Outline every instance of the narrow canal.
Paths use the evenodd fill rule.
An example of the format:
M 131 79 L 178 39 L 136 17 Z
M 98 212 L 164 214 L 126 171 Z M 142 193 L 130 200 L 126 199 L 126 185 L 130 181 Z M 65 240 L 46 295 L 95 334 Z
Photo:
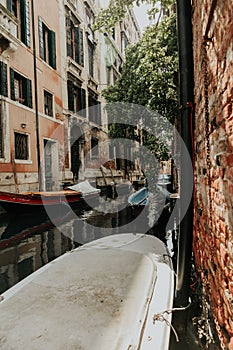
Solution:
M 157 236 L 167 244 L 170 253 L 174 255 L 174 238 L 174 232 L 166 232 L 165 228 L 170 214 L 168 209 L 164 210 L 159 219 L 158 224 L 152 226 L 148 226 L 148 212 L 144 208 L 142 212 L 135 212 L 127 204 L 127 196 L 120 196 L 116 199 L 112 199 L 105 197 L 100 197 L 98 205 L 95 208 L 81 209 L 70 215 L 55 218 L 51 221 L 46 215 L 26 215 L 10 217 L 6 214 L 0 214 L 0 294 L 5 291 L 30 274 L 42 266 L 53 260 L 67 251 L 71 250 L 83 244 L 111 234 L 125 232 L 140 232 L 152 234 Z M 172 335 L 171 350 L 180 349 L 188 349 L 193 350 L 199 347 L 194 347 L 193 342 L 183 337 L 179 343 L 174 340 Z

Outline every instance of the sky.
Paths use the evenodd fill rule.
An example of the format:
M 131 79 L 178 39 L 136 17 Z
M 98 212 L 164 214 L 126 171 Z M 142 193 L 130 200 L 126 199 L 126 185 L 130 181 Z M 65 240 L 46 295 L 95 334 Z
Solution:
M 147 26 L 151 24 L 151 23 L 148 18 L 147 11 L 150 7 L 148 4 L 143 4 L 139 6 L 139 7 L 135 5 L 133 9 L 138 23 L 140 27 L 142 32 L 145 28 Z

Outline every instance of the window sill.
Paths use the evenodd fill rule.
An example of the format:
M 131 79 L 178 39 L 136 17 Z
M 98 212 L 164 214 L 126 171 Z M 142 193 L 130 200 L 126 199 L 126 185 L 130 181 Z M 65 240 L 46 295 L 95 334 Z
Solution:
M 14 160 L 15 164 L 32 164 L 32 160 L 20 160 L 22 159 L 18 160 L 20 159 L 16 159 Z

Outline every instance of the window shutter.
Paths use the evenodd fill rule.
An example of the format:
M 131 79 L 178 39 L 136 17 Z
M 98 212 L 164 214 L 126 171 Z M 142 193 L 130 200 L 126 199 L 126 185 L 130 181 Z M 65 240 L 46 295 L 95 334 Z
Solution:
M 70 18 L 66 17 L 66 42 L 67 52 L 67 56 L 72 57 L 72 48 L 71 41 L 72 33 L 71 26 L 71 22 Z
M 39 37 L 39 52 L 40 56 L 44 61 L 45 57 L 45 52 L 43 36 L 43 23 L 41 18 L 39 15 L 38 19 L 38 23 Z
M 11 98 L 13 100 L 15 100 L 15 95 L 14 80 L 14 71 L 11 67 L 10 70 L 10 82 Z
M 96 111 L 96 123 L 99 125 L 101 125 L 101 103 L 98 101 L 96 101 L 96 107 L 95 105 Z
M 52 68 L 56 69 L 56 39 L 55 32 L 53 31 L 49 31 L 48 39 L 49 47 L 49 63 Z
M 1 78 L 0 85 L 0 94 L 7 97 L 8 95 L 8 90 L 7 73 L 7 64 L 3 63 L 5 62 L 0 62 L 0 80 Z
M 75 61 L 78 63 L 80 63 L 80 59 L 79 44 L 79 29 L 80 28 L 76 27 L 74 29 L 74 37 L 75 53 Z
M 27 79 L 26 81 L 27 89 L 26 93 L 27 95 L 27 106 L 30 108 L 32 108 L 32 85 L 31 80 Z
M 83 30 L 81 29 L 79 29 L 79 52 L 80 50 L 79 57 L 79 64 L 83 66 L 84 64 L 84 52 L 83 37 Z
M 85 89 L 81 89 L 81 106 L 83 107 L 81 107 L 83 110 L 82 116 L 85 117 L 86 117 L 86 109 L 85 111 L 86 107 L 86 91 Z
M 11 13 L 12 11 L 12 0 L 7 0 L 7 8 Z
M 67 82 L 68 101 L 68 108 L 70 111 L 74 111 L 74 99 L 73 84 L 69 79 Z
M 20 0 L 20 15 L 21 27 L 20 25 L 21 31 L 21 40 L 25 45 L 26 43 L 26 1 L 24 0 Z
M 29 48 L 31 43 L 30 40 L 30 11 L 29 2 L 27 1 L 25 5 L 25 37 L 26 41 L 25 39 L 25 43 Z

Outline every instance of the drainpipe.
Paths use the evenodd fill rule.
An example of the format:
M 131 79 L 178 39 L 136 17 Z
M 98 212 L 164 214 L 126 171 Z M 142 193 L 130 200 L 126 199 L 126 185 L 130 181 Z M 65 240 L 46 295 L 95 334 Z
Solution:
M 33 56 L 34 76 L 34 89 L 35 107 L 36 127 L 36 137 L 37 157 L 38 176 L 39 190 L 43 189 L 42 188 L 41 165 L 40 160 L 41 159 L 40 154 L 40 145 L 39 124 L 38 103 L 38 96 L 37 79 L 37 75 L 36 54 L 36 49 L 35 28 L 34 7 L 34 0 L 31 0 L 32 20 L 32 29 L 33 49 Z
M 193 137 L 192 133 L 193 115 L 193 104 L 194 100 L 193 91 L 194 86 L 193 71 L 193 59 L 192 36 L 192 9 L 191 0 L 177 0 L 177 15 L 178 37 L 179 61 L 180 95 L 180 114 L 181 136 L 192 160 L 193 158 Z M 177 277 L 175 301 L 175 305 L 178 307 L 185 307 L 189 304 L 190 286 L 190 275 L 191 268 L 192 246 L 193 220 L 193 198 L 188 206 L 188 210 L 186 210 L 187 206 L 185 195 L 189 189 L 193 187 L 193 169 L 191 176 L 186 172 L 187 166 L 185 156 L 182 157 L 182 148 L 180 165 L 181 169 L 180 192 L 180 206 L 181 216 L 183 219 L 180 224 L 180 229 L 178 247 L 177 270 Z M 184 216 L 181 214 L 186 212 Z

